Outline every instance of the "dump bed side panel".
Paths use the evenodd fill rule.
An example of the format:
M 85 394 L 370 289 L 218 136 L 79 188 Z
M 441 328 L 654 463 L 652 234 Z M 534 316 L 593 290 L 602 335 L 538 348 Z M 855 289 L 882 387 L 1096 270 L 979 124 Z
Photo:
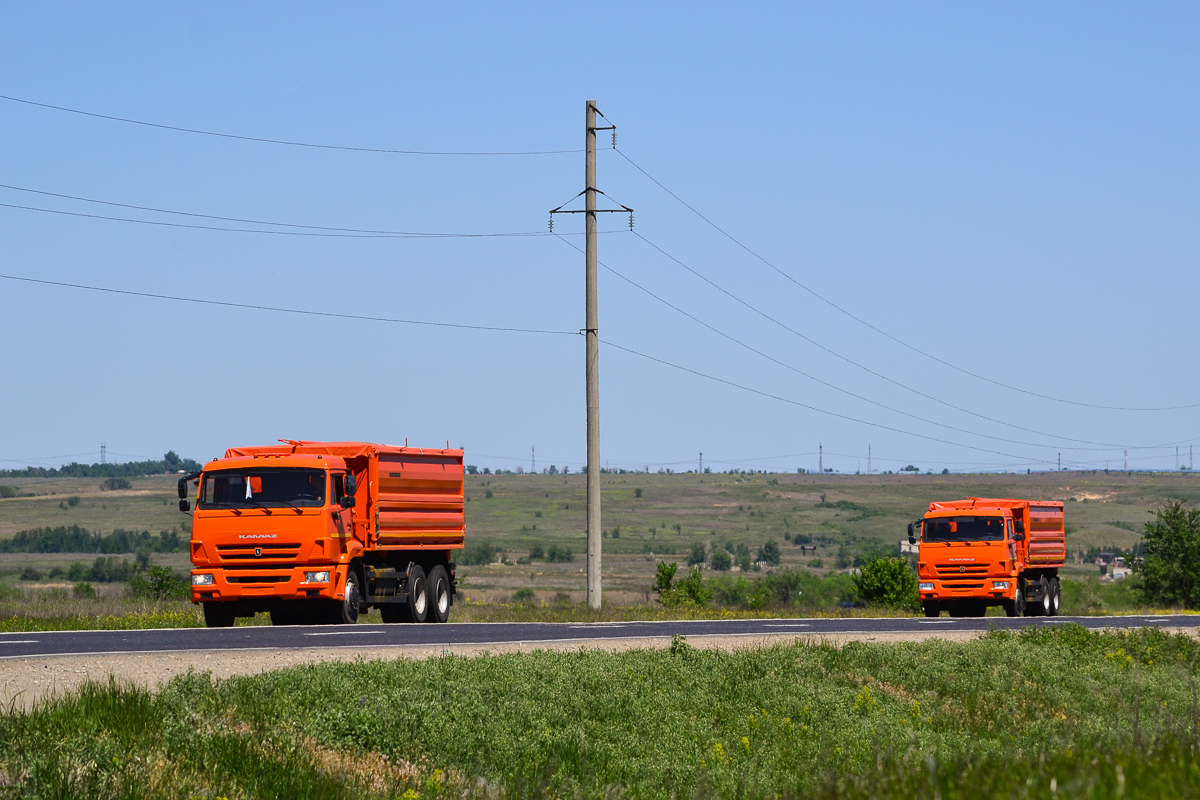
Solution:
M 378 523 L 375 546 L 381 549 L 402 549 L 418 547 L 446 549 L 463 547 L 465 530 L 465 508 L 463 454 L 458 450 L 421 450 L 417 448 L 381 448 L 373 462 L 373 486 L 378 488 L 375 502 Z
M 1049 568 L 1062 567 L 1065 562 L 1065 520 L 1064 509 L 1061 503 L 1038 503 L 1031 501 L 1029 507 L 1029 520 L 1027 528 L 1028 566 L 1035 568 Z

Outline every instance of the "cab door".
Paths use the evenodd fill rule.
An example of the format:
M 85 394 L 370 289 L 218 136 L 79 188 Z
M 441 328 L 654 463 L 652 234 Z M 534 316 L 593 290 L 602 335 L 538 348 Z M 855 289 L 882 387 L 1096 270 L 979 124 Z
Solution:
M 353 508 L 342 508 L 341 503 L 342 499 L 345 495 L 345 472 L 330 472 L 331 522 L 339 539 L 344 540 L 353 534 Z

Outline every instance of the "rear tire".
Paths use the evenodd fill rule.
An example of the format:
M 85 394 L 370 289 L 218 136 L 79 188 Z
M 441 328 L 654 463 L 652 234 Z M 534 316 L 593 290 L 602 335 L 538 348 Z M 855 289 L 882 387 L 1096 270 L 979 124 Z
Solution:
M 444 623 L 448 621 L 450 606 L 450 583 L 448 574 L 444 566 L 438 565 L 431 570 L 428 579 L 428 609 L 426 621 L 433 623 Z
M 1061 587 L 1059 578 L 1055 577 L 1051 579 L 1049 588 L 1051 593 L 1050 596 L 1050 604 L 1049 615 L 1057 617 L 1060 613 L 1061 599 Z
M 206 627 L 211 628 L 224 628 L 233 626 L 235 619 L 234 609 L 229 603 L 221 602 L 206 602 L 202 604 Z
M 405 590 L 407 601 L 404 605 L 404 613 L 405 621 L 415 623 L 422 623 L 426 621 L 429 609 L 429 595 L 425 573 L 422 567 L 418 565 L 412 565 L 409 571 Z

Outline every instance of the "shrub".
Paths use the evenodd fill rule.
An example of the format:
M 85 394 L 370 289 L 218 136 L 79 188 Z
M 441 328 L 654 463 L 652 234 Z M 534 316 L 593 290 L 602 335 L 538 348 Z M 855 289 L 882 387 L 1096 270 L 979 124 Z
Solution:
M 529 557 L 530 560 L 538 559 L 542 559 L 545 557 L 545 553 L 541 545 L 535 545 L 530 548 Z
M 485 492 L 485 499 L 489 499 L 493 498 L 494 495 L 492 490 L 488 488 Z
M 501 552 L 495 545 L 487 542 L 482 542 L 473 546 L 466 548 L 458 559 L 458 563 L 466 566 L 477 565 L 487 565 L 493 563 Z
M 573 553 L 569 547 L 560 547 L 556 545 L 550 545 L 546 553 L 546 560 L 553 563 L 567 563 L 573 561 Z
M 693 544 L 687 560 L 688 566 L 690 567 L 704 564 L 707 558 L 706 549 L 704 545 L 700 543 Z
M 20 580 L 25 581 L 38 581 L 42 579 L 42 573 L 37 569 L 31 566 L 23 569 L 20 575 Z
M 854 587 L 859 599 L 866 603 L 898 608 L 915 608 L 919 601 L 917 589 L 917 578 L 907 559 L 899 557 L 879 557 L 865 563 L 857 574 L 853 576 Z
M 716 571 L 727 571 L 731 569 L 733 560 L 731 555 L 724 549 L 715 549 L 711 558 L 711 568 Z
M 77 496 L 71 496 L 66 501 L 69 506 L 74 507 L 78 506 L 80 502 L 80 498 Z
M 641 488 L 635 488 L 635 498 L 639 498 L 639 499 L 643 497 L 643 489 Z
M 96 599 L 98 595 L 96 590 L 89 582 L 79 582 L 74 585 L 72 592 L 77 599 Z
M 756 560 L 774 566 L 778 566 L 781 561 L 781 556 L 778 544 L 773 540 L 769 540 L 759 549 Z
M 1190 609 L 1200 608 L 1200 509 L 1184 509 L 1185 501 L 1168 501 L 1155 513 L 1155 521 L 1146 523 L 1143 535 L 1143 555 L 1133 561 L 1133 572 L 1141 578 L 1141 593 L 1148 603 L 1163 606 L 1180 606 Z
M 120 477 L 110 477 L 100 484 L 101 491 L 126 490 L 131 488 L 131 484 L 128 479 Z
M 808 564 L 809 567 L 815 569 L 820 569 L 824 567 L 822 559 L 818 558 L 814 558 L 809 561 Z
M 8 485 L 0 485 L 0 498 L 4 499 L 17 497 L 21 494 L 17 487 Z
M 535 594 L 532 588 L 524 587 L 515 592 L 512 597 L 512 602 L 519 604 L 533 604 L 535 600 Z
M 129 581 L 131 594 L 135 597 L 162 600 L 175 598 L 180 599 L 186 598 L 190 593 L 189 583 L 182 577 L 175 574 L 170 568 L 159 566 L 136 572 L 130 576 Z

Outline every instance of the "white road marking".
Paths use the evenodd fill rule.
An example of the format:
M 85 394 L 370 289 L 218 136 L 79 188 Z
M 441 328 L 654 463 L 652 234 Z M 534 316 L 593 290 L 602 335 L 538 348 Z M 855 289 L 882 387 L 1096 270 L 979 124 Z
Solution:
M 344 635 L 358 635 L 379 634 L 383 631 L 373 630 L 357 631 L 351 630 L 349 631 L 319 632 L 303 634 L 306 636 L 321 636 Z
M 590 623 L 570 624 L 568 628 L 575 629 L 586 629 L 605 628 L 622 627 L 628 624 L 623 622 L 613 622 L 609 623 Z
M 33 643 L 37 643 L 41 640 L 0 640 L 0 643 L 5 644 L 18 644 Z
M 781 628 L 804 627 L 812 627 L 806 623 L 781 623 L 779 624 L 765 624 L 761 627 L 768 628 Z
M 953 624 L 957 622 L 957 620 L 951 619 L 947 619 L 943 620 L 922 620 L 918 621 L 918 624 Z

